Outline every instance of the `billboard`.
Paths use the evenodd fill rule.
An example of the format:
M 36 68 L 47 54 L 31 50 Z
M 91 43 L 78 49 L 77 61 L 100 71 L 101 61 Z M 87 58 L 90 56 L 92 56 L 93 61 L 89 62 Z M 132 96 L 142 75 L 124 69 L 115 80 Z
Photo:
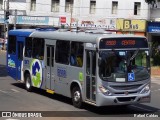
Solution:
M 138 31 L 145 32 L 146 28 L 146 20 L 142 20 L 134 19 L 136 20 L 124 19 L 117 19 L 116 22 L 116 26 L 117 30 L 130 31 Z

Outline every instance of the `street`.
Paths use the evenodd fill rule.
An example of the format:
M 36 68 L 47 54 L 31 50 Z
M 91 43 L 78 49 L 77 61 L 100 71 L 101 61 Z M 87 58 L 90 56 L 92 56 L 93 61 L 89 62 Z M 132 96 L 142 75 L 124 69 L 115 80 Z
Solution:
M 151 103 L 139 104 L 135 105 L 131 105 L 125 108 L 125 107 L 116 106 L 102 107 L 98 108 L 90 105 L 85 104 L 83 109 L 79 109 L 75 108 L 72 104 L 71 99 L 68 98 L 60 95 L 54 94 L 56 95 L 49 94 L 42 90 L 36 89 L 34 89 L 34 92 L 28 92 L 25 90 L 25 86 L 21 83 L 19 83 L 7 75 L 7 72 L 5 67 L 6 61 L 5 57 L 6 53 L 4 52 L 0 52 L 0 110 L 1 112 L 6 111 L 12 111 L 12 112 L 16 111 L 20 112 L 25 111 L 30 112 L 28 111 L 35 112 L 41 112 L 43 117 L 86 117 L 85 119 L 89 120 L 94 119 L 98 119 L 98 117 L 100 117 L 104 119 L 107 119 L 104 117 L 111 117 L 111 119 L 119 119 L 119 117 L 137 117 L 138 120 L 140 116 L 141 115 L 145 115 L 145 117 L 150 117 L 149 119 L 160 117 L 160 78 L 156 77 L 158 78 L 152 77 L 151 91 L 152 89 Z M 0 118 L 0 119 L 5 120 L 7 120 L 7 118 Z M 19 120 L 23 118 L 17 118 Z M 48 119 L 50 118 L 45 118 Z

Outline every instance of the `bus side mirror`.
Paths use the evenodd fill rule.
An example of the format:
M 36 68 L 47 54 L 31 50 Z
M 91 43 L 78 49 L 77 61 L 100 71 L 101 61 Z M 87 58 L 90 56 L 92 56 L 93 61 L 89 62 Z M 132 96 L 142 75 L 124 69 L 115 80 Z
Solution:
M 102 66 L 102 58 L 100 56 L 98 59 L 98 65 L 99 67 Z

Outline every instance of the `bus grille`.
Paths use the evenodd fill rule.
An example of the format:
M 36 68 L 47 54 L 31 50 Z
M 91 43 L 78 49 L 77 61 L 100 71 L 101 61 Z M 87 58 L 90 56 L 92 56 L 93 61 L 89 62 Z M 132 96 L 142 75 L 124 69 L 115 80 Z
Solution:
M 137 84 L 139 85 L 134 85 L 122 86 L 109 86 L 112 88 L 118 90 L 128 90 L 137 89 L 143 84 Z

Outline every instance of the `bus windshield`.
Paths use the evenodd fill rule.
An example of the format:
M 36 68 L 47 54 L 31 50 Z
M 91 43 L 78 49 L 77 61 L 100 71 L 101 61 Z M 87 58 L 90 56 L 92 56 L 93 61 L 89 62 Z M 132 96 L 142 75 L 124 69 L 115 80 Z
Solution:
M 134 80 L 132 81 L 137 81 L 144 80 L 148 79 L 150 77 L 149 66 L 150 66 L 149 59 L 149 51 L 147 50 L 142 50 L 138 49 L 136 50 L 119 50 L 101 51 L 99 52 L 99 56 L 101 63 L 100 65 L 99 63 L 99 75 L 101 79 L 106 81 L 113 82 L 129 82 L 128 75 L 128 73 L 133 73 L 134 75 Z

